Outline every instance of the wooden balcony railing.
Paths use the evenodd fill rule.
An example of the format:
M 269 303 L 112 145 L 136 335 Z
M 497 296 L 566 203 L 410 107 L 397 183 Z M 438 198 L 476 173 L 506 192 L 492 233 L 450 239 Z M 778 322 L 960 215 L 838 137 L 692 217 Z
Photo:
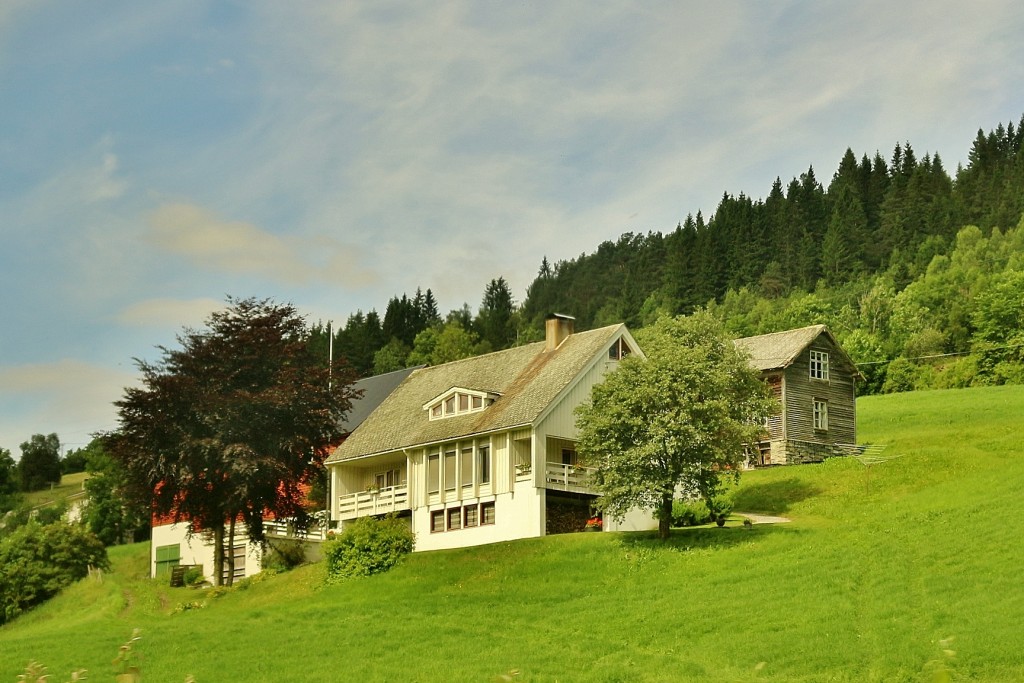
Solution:
M 264 520 L 263 524 L 265 535 L 283 538 L 292 538 L 321 541 L 325 540 L 327 529 L 321 520 L 314 520 L 305 531 L 297 530 L 289 520 L 285 519 L 279 520 Z
M 358 517 L 382 514 L 410 509 L 407 484 L 398 486 L 388 487 L 375 491 L 366 491 L 339 496 L 338 520 L 350 520 Z
M 586 467 L 547 462 L 545 466 L 545 487 L 551 489 L 587 493 L 593 493 L 590 483 L 591 478 L 597 469 Z

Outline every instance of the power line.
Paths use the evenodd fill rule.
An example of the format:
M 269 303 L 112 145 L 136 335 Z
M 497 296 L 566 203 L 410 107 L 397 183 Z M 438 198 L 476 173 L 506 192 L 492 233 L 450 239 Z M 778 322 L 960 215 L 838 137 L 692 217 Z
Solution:
M 1024 348 L 1024 343 L 1018 344 L 987 347 L 973 351 L 964 351 L 909 357 L 900 356 L 896 358 L 881 360 L 858 362 L 853 363 L 857 366 L 885 364 L 890 363 L 901 358 L 908 360 L 927 360 L 947 357 L 960 356 L 965 356 L 990 351 Z

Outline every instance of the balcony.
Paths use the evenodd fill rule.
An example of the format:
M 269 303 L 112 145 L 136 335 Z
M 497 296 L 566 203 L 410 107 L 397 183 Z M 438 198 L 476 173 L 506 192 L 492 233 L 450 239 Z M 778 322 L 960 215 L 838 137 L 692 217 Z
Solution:
M 593 468 L 549 462 L 545 465 L 545 488 L 557 490 L 581 493 L 595 493 L 589 484 L 597 468 Z
M 339 496 L 338 515 L 338 520 L 349 520 L 366 516 L 378 515 L 410 509 L 407 484 L 379 489 L 375 491 L 366 491 Z
M 304 540 L 322 541 L 326 539 L 327 526 L 322 519 L 315 519 L 305 531 L 301 531 L 296 529 L 290 520 L 286 519 L 264 520 L 263 525 L 265 535 L 280 538 L 290 538 Z

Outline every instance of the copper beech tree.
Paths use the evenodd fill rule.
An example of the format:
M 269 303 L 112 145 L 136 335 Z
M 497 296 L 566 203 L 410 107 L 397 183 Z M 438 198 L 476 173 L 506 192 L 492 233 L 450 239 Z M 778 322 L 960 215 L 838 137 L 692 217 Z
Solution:
M 233 554 L 224 550 L 233 547 L 237 524 L 241 524 L 252 543 L 264 542 L 263 520 L 269 514 L 293 519 L 297 528 L 306 528 L 312 519 L 303 494 L 322 467 L 328 448 L 340 439 L 339 423 L 353 400 L 352 373 L 341 361 L 332 368 L 327 359 L 309 350 L 307 324 L 291 304 L 279 304 L 266 300 L 228 298 L 227 309 L 211 314 L 202 330 L 185 329 L 177 338 L 180 348 L 161 348 L 158 362 L 135 360 L 142 374 L 141 386 L 126 389 L 123 398 L 116 402 L 120 428 L 104 437 L 104 446 L 123 467 L 137 495 L 150 497 L 153 513 L 189 525 L 190 533 L 208 529 L 214 538 L 215 582 L 227 575 L 229 583 L 233 574 Z
M 755 443 L 763 430 L 763 419 L 778 409 L 759 377 L 726 334 L 719 320 L 701 311 L 689 317 L 662 318 L 644 332 L 641 342 L 646 357 L 631 355 L 592 390 L 591 400 L 577 408 L 578 450 L 585 463 L 597 468 L 598 507 L 619 520 L 632 508 L 652 510 L 659 520 L 659 534 L 663 540 L 669 536 L 673 501 L 677 494 L 699 495 L 709 502 L 718 490 L 721 477 L 736 473 L 745 456 L 745 444 Z

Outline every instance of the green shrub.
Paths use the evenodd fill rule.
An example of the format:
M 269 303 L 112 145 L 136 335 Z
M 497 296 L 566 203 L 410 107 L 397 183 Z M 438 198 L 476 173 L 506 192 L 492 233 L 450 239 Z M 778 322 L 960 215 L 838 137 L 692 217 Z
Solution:
M 327 580 L 331 582 L 347 578 L 369 575 L 386 571 L 399 562 L 402 556 L 414 550 L 414 535 L 406 521 L 388 515 L 385 519 L 362 518 L 355 521 L 339 534 L 325 542 L 323 547 L 327 573 Z
M 284 540 L 275 540 L 270 543 L 270 547 L 263 560 L 262 567 L 266 569 L 273 569 L 279 572 L 288 571 L 306 562 L 306 548 L 300 541 Z
M 100 540 L 80 526 L 57 523 L 44 526 L 31 522 L 0 541 L 0 624 L 8 621 L 27 609 L 48 599 L 66 586 L 86 576 L 90 567 L 108 569 L 109 565 L 105 548 Z
M 703 500 L 699 499 L 697 500 L 678 500 L 674 501 L 672 514 L 673 520 L 673 525 L 677 527 L 696 526 L 707 524 L 711 519 L 711 514 L 707 506 Z
M 717 495 L 712 498 L 710 507 L 711 517 L 716 521 L 723 520 L 729 516 L 733 509 L 733 503 L 730 497 L 723 495 Z
M 195 565 L 186 569 L 183 575 L 183 583 L 187 586 L 195 586 L 203 583 L 205 579 L 202 565 Z

